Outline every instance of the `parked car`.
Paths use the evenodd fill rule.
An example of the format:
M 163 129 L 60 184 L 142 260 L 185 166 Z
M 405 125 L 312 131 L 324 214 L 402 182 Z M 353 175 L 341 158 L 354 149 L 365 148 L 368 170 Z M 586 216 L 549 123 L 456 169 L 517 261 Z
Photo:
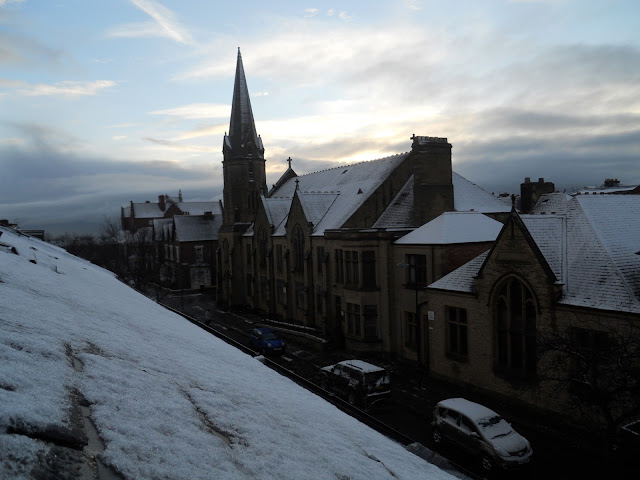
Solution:
M 389 398 L 391 393 L 391 384 L 389 374 L 384 368 L 359 360 L 346 360 L 339 363 L 321 368 L 321 384 L 323 388 L 344 398 L 351 404 L 367 407 L 380 400 Z
M 446 440 L 480 458 L 483 469 L 488 472 L 495 467 L 504 468 L 527 465 L 531 460 L 533 452 L 528 440 L 514 430 L 511 425 L 497 413 L 484 406 L 462 398 L 451 398 L 439 402 L 435 407 L 432 424 L 433 430 L 433 440 L 437 445 Z
M 250 335 L 249 343 L 252 348 L 264 355 L 283 355 L 286 351 L 286 342 L 271 328 L 262 327 L 262 328 L 254 328 Z

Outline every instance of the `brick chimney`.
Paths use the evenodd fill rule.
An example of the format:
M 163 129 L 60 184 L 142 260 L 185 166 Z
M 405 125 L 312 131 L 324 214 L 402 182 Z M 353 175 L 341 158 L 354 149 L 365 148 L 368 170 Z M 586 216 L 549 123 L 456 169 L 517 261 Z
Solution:
M 545 182 L 543 178 L 539 178 L 538 182 L 531 182 L 530 177 L 526 177 L 523 183 L 521 183 L 521 204 L 520 208 L 523 214 L 529 213 L 536 204 L 541 196 L 548 193 L 552 193 L 556 190 L 553 182 Z
M 166 207 L 165 200 L 165 196 L 163 195 L 159 195 L 158 198 L 158 202 L 160 210 L 164 212 Z

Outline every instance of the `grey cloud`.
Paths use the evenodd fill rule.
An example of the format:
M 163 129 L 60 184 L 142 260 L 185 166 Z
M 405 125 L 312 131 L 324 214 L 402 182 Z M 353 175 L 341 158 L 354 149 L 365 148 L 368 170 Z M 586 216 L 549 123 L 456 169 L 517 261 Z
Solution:
M 514 138 L 501 138 L 485 142 L 463 143 L 453 148 L 457 154 L 454 158 L 454 170 L 488 190 L 498 192 L 517 192 L 519 184 L 527 177 L 536 178 L 542 177 L 555 183 L 557 189 L 571 189 L 589 185 L 601 185 L 605 178 L 616 177 L 626 184 L 640 184 L 640 172 L 638 168 L 640 145 L 640 129 L 632 132 L 606 135 L 570 136 Z

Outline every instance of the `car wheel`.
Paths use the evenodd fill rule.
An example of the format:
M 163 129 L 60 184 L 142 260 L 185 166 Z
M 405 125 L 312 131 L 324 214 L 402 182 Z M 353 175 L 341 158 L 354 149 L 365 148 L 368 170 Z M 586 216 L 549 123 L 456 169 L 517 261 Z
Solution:
M 493 462 L 492 458 L 488 455 L 484 454 L 481 459 L 481 463 L 482 467 L 485 472 L 489 472 L 492 470 L 493 466 Z
M 434 444 L 440 445 L 442 442 L 442 434 L 439 428 L 435 427 L 434 426 L 432 433 L 433 441 L 436 443 Z

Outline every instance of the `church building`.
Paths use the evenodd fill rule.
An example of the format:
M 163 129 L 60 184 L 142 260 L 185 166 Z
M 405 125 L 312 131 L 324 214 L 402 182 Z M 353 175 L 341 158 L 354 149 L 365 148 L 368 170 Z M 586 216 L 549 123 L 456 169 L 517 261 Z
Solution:
M 426 345 L 418 337 L 425 329 L 413 294 L 422 296 L 427 283 L 419 279 L 436 280 L 491 246 L 485 243 L 478 249 L 477 243 L 422 246 L 419 256 L 415 254 L 416 244 L 394 242 L 447 212 L 470 212 L 501 218 L 508 214 L 509 206 L 452 170 L 452 145 L 444 138 L 412 135 L 408 151 L 387 157 L 300 175 L 294 171 L 289 157 L 289 167 L 269 191 L 266 185 L 264 146 L 256 129 L 241 55 L 238 51 L 230 125 L 223 143 L 224 206 L 223 221 L 219 233 L 217 298 L 222 307 L 249 309 L 271 320 L 296 325 L 352 351 L 383 354 L 396 354 L 416 359 L 424 358 Z

